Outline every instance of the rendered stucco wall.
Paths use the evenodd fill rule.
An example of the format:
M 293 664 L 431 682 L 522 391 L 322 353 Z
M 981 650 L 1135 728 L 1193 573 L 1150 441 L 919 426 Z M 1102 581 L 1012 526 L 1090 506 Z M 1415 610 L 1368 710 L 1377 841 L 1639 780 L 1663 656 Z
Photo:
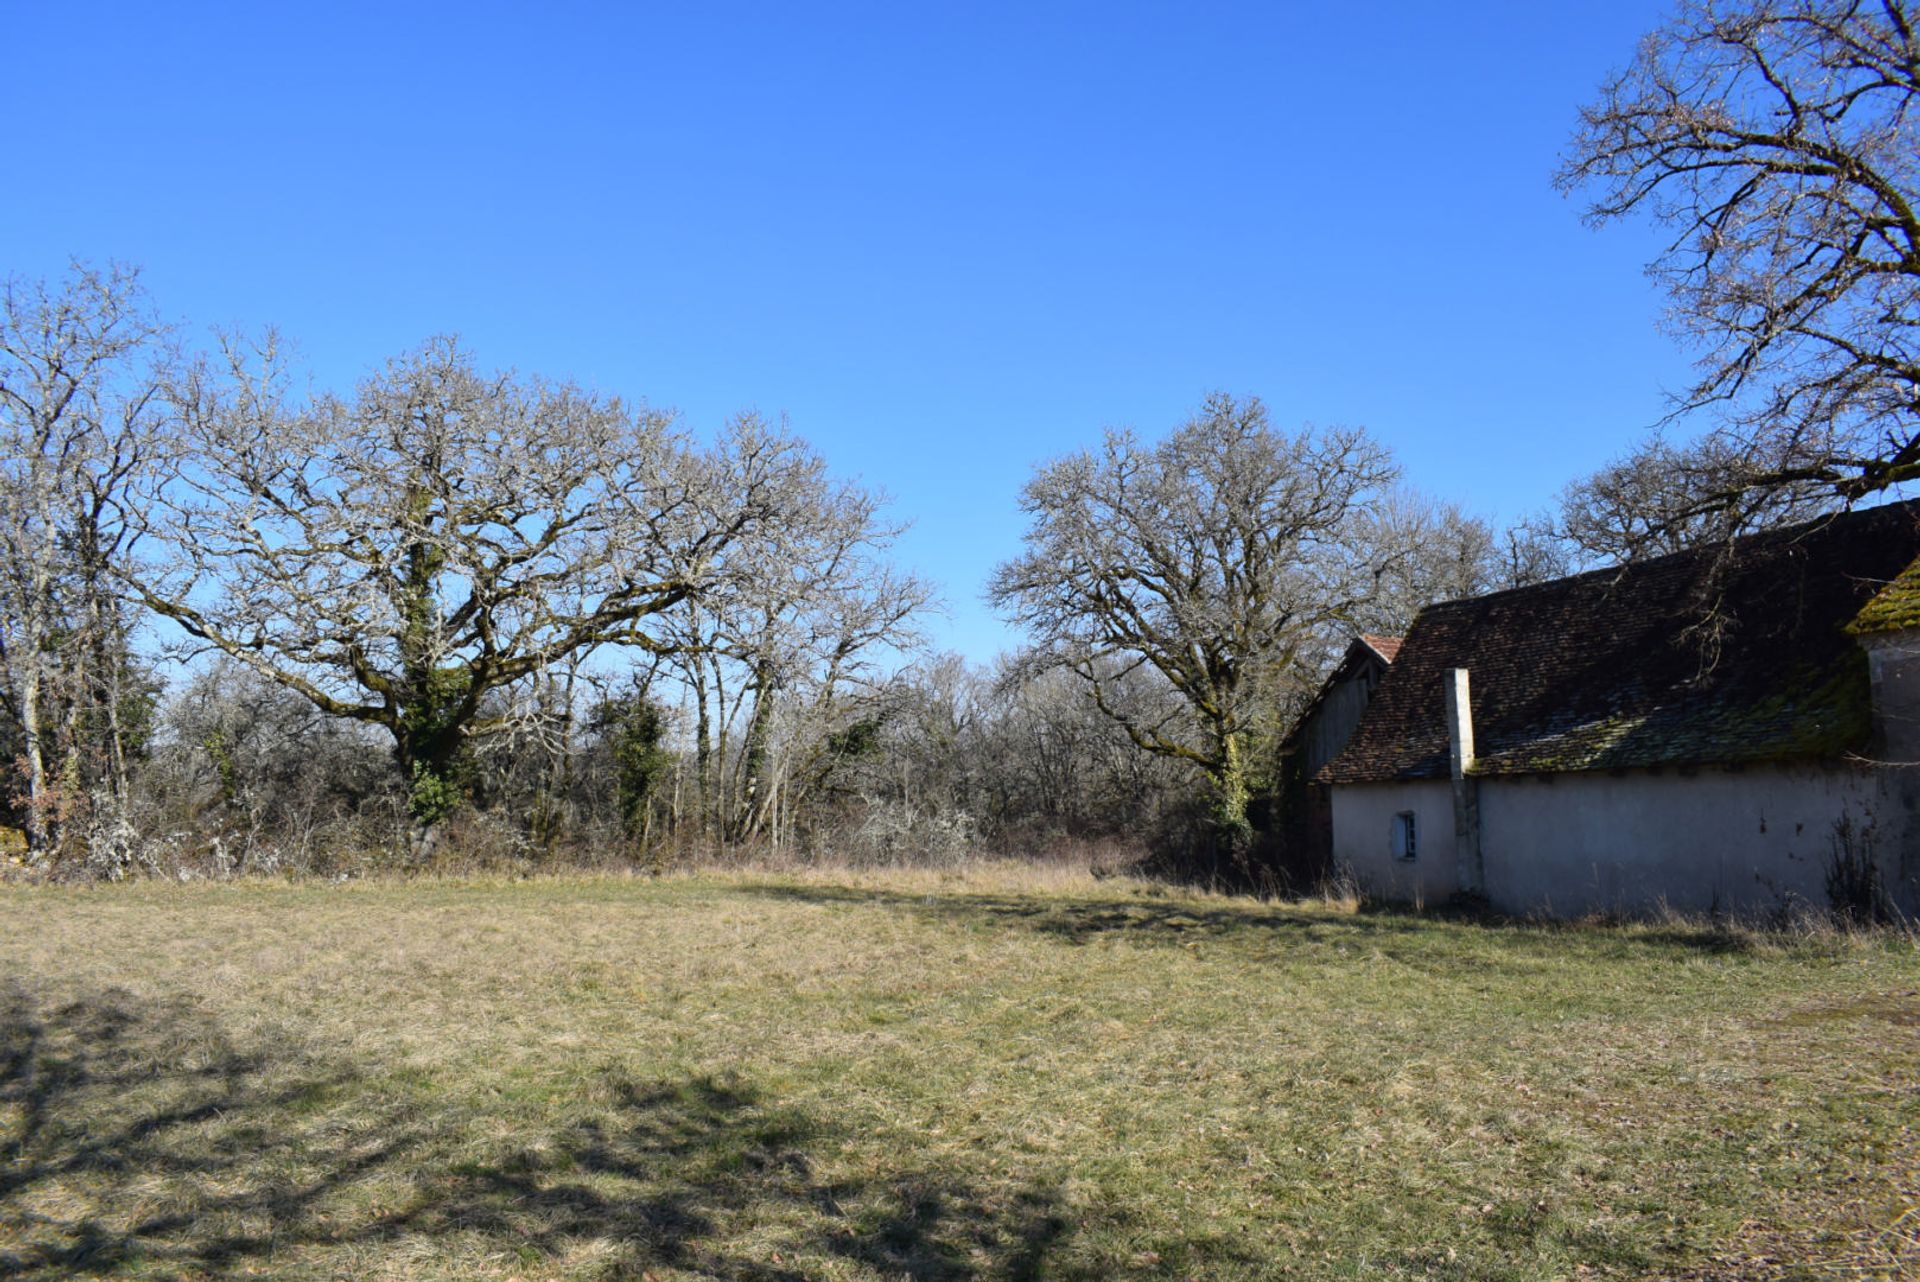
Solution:
M 1917 888 L 1901 868 L 1907 817 L 1886 771 L 1844 767 L 1770 766 L 1736 770 L 1593 772 L 1540 777 L 1495 777 L 1479 779 L 1479 810 L 1488 899 L 1502 912 L 1568 917 L 1593 913 L 1646 914 L 1662 910 L 1762 914 L 1800 904 L 1826 906 L 1828 870 L 1841 820 L 1877 853 L 1885 881 L 1905 910 L 1914 911 Z M 1451 844 L 1452 810 L 1445 782 L 1336 786 L 1334 793 L 1335 855 L 1369 890 L 1388 899 L 1438 901 L 1450 894 L 1456 872 Z M 1413 808 L 1429 833 L 1415 865 L 1397 865 L 1388 851 L 1391 815 Z
M 1451 784 L 1445 780 L 1395 784 L 1335 785 L 1332 790 L 1334 864 L 1337 869 L 1352 877 L 1370 896 L 1398 902 L 1440 904 L 1455 895 L 1459 885 L 1454 849 L 1454 826 Z M 1407 810 L 1415 813 L 1419 845 L 1415 860 L 1405 861 L 1394 858 L 1390 846 L 1394 816 Z
M 1867 759 L 1846 763 L 1477 777 L 1478 817 L 1488 899 L 1504 912 L 1568 917 L 1596 913 L 1645 914 L 1662 910 L 1764 914 L 1797 905 L 1828 906 L 1828 874 L 1842 837 L 1875 860 L 1884 892 L 1898 910 L 1920 918 L 1920 628 L 1866 635 L 1876 735 Z M 1434 903 L 1450 898 L 1458 884 L 1449 783 L 1440 780 L 1334 786 L 1332 799 L 1335 865 L 1350 872 L 1369 892 L 1388 899 Z M 1393 815 L 1414 811 L 1423 838 L 1416 861 L 1394 860 L 1390 848 Z
M 1908 890 L 1906 910 L 1920 915 L 1920 630 L 1909 629 L 1861 638 L 1868 654 L 1872 682 L 1875 724 L 1875 758 L 1882 763 L 1883 781 L 1880 840 L 1891 853 L 1891 876 Z
M 1571 917 L 1591 913 L 1645 913 L 1667 907 L 1689 913 L 1716 911 L 1751 914 L 1800 905 L 1827 906 L 1827 873 L 1842 820 L 1849 821 L 1858 840 L 1866 840 L 1879 811 L 1876 778 L 1864 769 L 1805 767 L 1754 767 L 1740 771 L 1588 773 L 1481 781 L 1481 817 L 1490 896 L 1502 911 Z

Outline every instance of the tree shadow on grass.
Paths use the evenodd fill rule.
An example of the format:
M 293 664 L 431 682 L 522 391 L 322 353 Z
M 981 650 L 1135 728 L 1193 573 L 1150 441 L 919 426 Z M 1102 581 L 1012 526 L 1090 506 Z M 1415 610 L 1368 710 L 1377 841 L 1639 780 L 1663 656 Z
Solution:
M 802 1113 L 774 1106 L 744 1086 L 705 1079 L 646 1086 L 615 1078 L 600 1085 L 614 1097 L 608 1114 L 562 1130 L 546 1152 L 516 1154 L 503 1161 L 459 1164 L 446 1174 L 446 1187 L 391 1220 L 383 1231 L 393 1236 L 473 1234 L 557 1259 L 586 1239 L 617 1244 L 601 1264 L 609 1276 L 630 1276 L 643 1265 L 667 1266 L 714 1278 L 763 1282 L 810 1277 L 809 1265 L 835 1258 L 870 1265 L 887 1277 L 929 1282 L 1033 1277 L 1070 1227 L 1053 1193 L 1039 1189 L 991 1195 L 950 1174 L 903 1167 L 853 1179 L 823 1177 L 817 1152 L 836 1138 Z M 762 1245 L 753 1251 L 727 1245 L 730 1228 L 759 1225 Z
M 1183 944 L 1206 939 L 1271 932 L 1313 940 L 1344 939 L 1377 932 L 1406 933 L 1421 929 L 1417 921 L 1379 921 L 1359 917 L 1335 919 L 1267 907 L 1211 908 L 1175 899 L 1135 898 L 1063 898 L 970 892 L 919 893 L 833 885 L 748 883 L 737 888 L 742 893 L 803 903 L 860 905 L 899 908 L 941 920 L 1025 930 L 1081 945 L 1105 938 L 1126 938 L 1149 943 Z
M 0 994 L 0 1276 L 99 1276 L 129 1265 L 195 1262 L 203 1274 L 252 1251 L 255 1239 L 234 1224 L 269 1224 L 268 1241 L 337 1188 L 394 1157 L 404 1144 L 400 1137 L 337 1154 L 325 1168 L 302 1180 L 284 1167 L 235 1187 L 231 1177 L 246 1170 L 250 1153 L 270 1154 L 275 1146 L 271 1123 L 345 1083 L 343 1078 L 300 1072 L 270 1074 L 266 1057 L 239 1052 L 183 1003 L 140 1006 L 118 991 L 50 1007 L 15 985 Z M 179 1196 L 154 1196 L 154 1180 L 168 1182 Z
M 1421 910 L 1397 905 L 1368 905 L 1355 912 L 1341 913 L 1248 900 L 1241 905 L 1214 907 L 1179 898 L 1135 897 L 1070 898 L 966 891 L 921 893 L 866 887 L 807 884 L 747 883 L 738 892 L 793 902 L 892 907 L 948 922 L 1029 931 L 1079 945 L 1114 938 L 1149 945 L 1185 945 L 1211 939 L 1288 939 L 1319 946 L 1389 946 L 1397 940 L 1487 931 L 1525 947 L 1548 950 L 1598 942 L 1617 952 L 1735 954 L 1754 950 L 1752 934 L 1716 924 L 1674 924 L 1626 930 L 1609 923 L 1540 921 L 1507 917 L 1470 904 Z
M 1465 899 L 1425 908 L 1393 903 L 1368 903 L 1358 910 L 1360 917 L 1377 921 L 1441 923 L 1522 937 L 1531 937 L 1551 946 L 1571 941 L 1601 941 L 1616 949 L 1722 955 L 1754 953 L 1761 932 L 1730 922 L 1708 918 L 1649 921 L 1627 917 L 1571 919 L 1513 916 L 1495 911 L 1476 899 Z
M 438 1276 L 459 1276 L 483 1259 L 517 1258 L 528 1272 L 636 1279 L 658 1268 L 741 1282 L 784 1282 L 824 1272 L 931 1282 L 1102 1275 L 1061 1256 L 1075 1233 L 1098 1218 L 1117 1226 L 1117 1212 L 1068 1211 L 1053 1188 L 971 1182 L 961 1174 L 907 1161 L 850 1175 L 834 1163 L 848 1133 L 735 1082 L 700 1078 L 655 1083 L 602 1074 L 557 1119 L 519 1124 L 468 1101 L 442 1098 L 404 1073 L 341 1070 L 289 1051 L 240 1049 L 204 1012 L 186 1003 L 152 1004 L 112 990 L 56 1004 L 19 985 L 0 991 L 0 1278 L 344 1276 L 405 1259 Z

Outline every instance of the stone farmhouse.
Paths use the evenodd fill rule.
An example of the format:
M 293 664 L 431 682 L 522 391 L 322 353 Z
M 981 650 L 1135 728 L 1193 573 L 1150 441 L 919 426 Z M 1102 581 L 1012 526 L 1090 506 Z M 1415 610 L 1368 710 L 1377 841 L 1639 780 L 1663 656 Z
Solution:
M 1309 777 L 1327 813 L 1332 861 L 1374 895 L 1433 904 L 1464 893 L 1507 913 L 1567 916 L 1678 911 L 1760 914 L 1826 905 L 1920 914 L 1920 501 L 1861 510 L 1706 548 L 1425 609 L 1393 656 L 1375 670 L 1349 656 L 1308 717 L 1353 729 Z
M 1322 770 L 1337 756 L 1351 738 L 1373 694 L 1399 651 L 1402 638 L 1364 633 L 1354 639 L 1281 746 L 1280 812 L 1283 826 L 1275 853 L 1281 862 L 1278 870 L 1291 885 L 1316 885 L 1334 868 L 1330 787 L 1316 780 Z

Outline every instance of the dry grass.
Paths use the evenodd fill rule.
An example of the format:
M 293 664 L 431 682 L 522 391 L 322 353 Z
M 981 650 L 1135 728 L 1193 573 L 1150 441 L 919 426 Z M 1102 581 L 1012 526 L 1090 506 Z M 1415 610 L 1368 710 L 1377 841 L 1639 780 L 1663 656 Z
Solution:
M 851 1278 L 1905 1276 L 1920 1255 L 1920 957 L 1910 942 L 1886 936 L 1771 937 L 1690 927 L 1492 927 L 1355 911 L 1350 903 L 1276 908 L 1046 867 L 922 873 L 6 890 L 0 910 L 0 1277 Z

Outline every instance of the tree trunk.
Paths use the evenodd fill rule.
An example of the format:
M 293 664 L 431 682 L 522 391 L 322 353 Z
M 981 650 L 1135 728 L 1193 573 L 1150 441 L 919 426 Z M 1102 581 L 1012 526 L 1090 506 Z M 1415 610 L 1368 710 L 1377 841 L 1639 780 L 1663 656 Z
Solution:
M 697 833 L 702 839 L 709 835 L 709 818 L 711 814 L 712 769 L 711 724 L 704 669 L 704 665 L 697 665 L 693 684 L 696 707 L 695 784 L 695 796 L 698 816 Z
M 715 839 L 723 842 L 730 826 L 731 792 L 727 784 L 728 772 L 728 741 L 734 713 L 729 707 L 720 656 L 716 653 L 710 657 L 712 671 L 714 711 L 713 722 L 711 799 L 713 812 L 708 822 Z
M 1210 775 L 1217 858 L 1223 858 L 1240 876 L 1250 875 L 1254 833 L 1248 815 L 1252 792 L 1245 746 L 1241 734 L 1227 733 L 1220 736 L 1220 764 Z
M 52 830 L 48 814 L 49 804 L 44 733 L 40 655 L 29 654 L 20 696 L 20 711 L 29 789 L 27 816 L 27 841 L 31 860 L 35 866 L 43 866 L 48 855 Z
M 763 825 L 769 794 L 766 773 L 769 734 L 774 701 L 772 665 L 763 661 L 756 665 L 753 686 L 754 705 L 747 730 L 742 759 L 742 798 L 735 837 L 739 840 L 750 840 Z
M 115 806 L 124 812 L 131 791 L 126 736 L 121 714 L 121 700 L 124 694 L 121 678 L 121 665 L 115 661 L 109 668 L 101 692 L 101 705 L 106 731 L 107 760 L 105 764 L 110 796 Z M 121 649 L 117 637 L 113 649 L 117 655 Z
M 82 557 L 88 625 L 88 667 L 83 686 L 98 718 L 94 733 L 100 734 L 101 772 L 116 825 L 124 820 L 130 793 L 125 736 L 121 717 L 122 675 L 127 657 L 119 611 L 105 589 L 106 557 L 100 545 L 100 534 L 90 521 L 82 521 Z
M 682 800 L 684 780 L 684 758 L 675 753 L 674 764 L 674 785 L 670 819 L 670 830 L 676 842 L 682 840 L 682 829 L 683 819 Z
M 410 867 L 424 867 L 436 853 L 441 840 L 443 826 L 439 820 L 425 821 L 417 819 L 409 826 L 407 860 Z
M 413 865 L 423 864 L 438 848 L 443 821 L 459 803 L 460 795 L 456 774 L 462 741 L 457 731 L 418 736 L 396 733 L 395 759 L 404 777 L 409 781 L 408 804 L 410 819 L 408 858 Z

